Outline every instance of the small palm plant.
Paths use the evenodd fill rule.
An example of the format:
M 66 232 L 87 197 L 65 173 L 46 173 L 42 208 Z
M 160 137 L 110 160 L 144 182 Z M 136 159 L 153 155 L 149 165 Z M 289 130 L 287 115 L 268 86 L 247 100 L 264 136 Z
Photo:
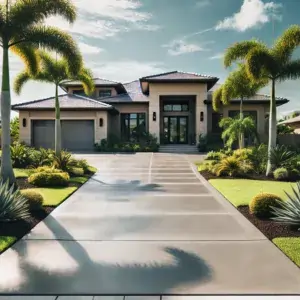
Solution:
M 222 139 L 224 140 L 227 147 L 232 148 L 232 145 L 237 141 L 238 141 L 240 150 L 242 147 L 243 149 L 243 137 L 246 135 L 255 139 L 258 140 L 258 135 L 255 123 L 251 117 L 247 117 L 242 119 L 238 118 L 223 118 L 220 122 L 219 126 L 223 128 Z
M 17 77 L 14 83 L 14 88 L 15 92 L 19 95 L 25 83 L 30 80 L 34 80 L 44 82 L 51 83 L 55 85 L 55 151 L 57 156 L 61 151 L 61 132 L 60 111 L 60 107 L 58 93 L 58 89 L 61 83 L 69 79 L 72 80 L 78 80 L 82 83 L 84 90 L 85 94 L 89 95 L 93 93 L 94 89 L 94 82 L 92 77 L 92 73 L 89 69 L 82 67 L 77 74 L 73 74 L 69 72 L 69 59 L 63 58 L 58 59 L 53 57 L 48 53 L 44 51 L 40 50 L 35 52 L 39 59 L 39 66 L 37 74 L 32 74 L 28 68 L 21 72 Z
M 28 201 L 21 194 L 19 190 L 15 190 L 14 185 L 10 186 L 8 181 L 5 182 L 1 181 L 0 184 L 0 222 L 5 222 L 14 221 L 26 218 L 30 216 L 30 213 Z
M 292 188 L 293 192 L 293 195 L 288 194 L 290 193 L 285 192 L 289 200 L 280 202 L 280 207 L 272 207 L 273 211 L 274 216 L 276 217 L 272 218 L 275 221 L 289 225 L 292 225 L 299 226 L 298 230 L 300 230 L 300 182 L 298 182 L 297 184 L 297 188 L 296 190 L 293 186 Z

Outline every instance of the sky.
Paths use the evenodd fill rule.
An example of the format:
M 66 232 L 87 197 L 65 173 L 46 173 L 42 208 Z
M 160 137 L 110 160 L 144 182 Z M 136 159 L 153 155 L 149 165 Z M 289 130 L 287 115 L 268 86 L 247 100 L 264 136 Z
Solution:
M 299 12 L 300 8 L 300 0 L 145 0 L 72 0 L 78 9 L 78 17 L 74 24 L 70 25 L 57 17 L 53 17 L 47 20 L 47 24 L 56 26 L 72 34 L 78 43 L 83 55 L 86 66 L 92 69 L 94 76 L 117 81 L 128 82 L 144 76 L 175 70 L 191 72 L 219 77 L 221 84 L 232 69 L 226 70 L 223 65 L 223 52 L 232 44 L 236 42 L 256 38 L 263 41 L 269 45 L 292 24 L 300 24 Z M 46 84 L 32 82 L 25 85 L 20 96 L 12 94 L 12 103 L 17 103 L 54 96 L 54 86 Z M 281 115 L 300 108 L 299 88 L 300 84 L 300 79 L 278 84 L 276 94 L 291 100 L 290 103 L 279 108 Z M 16 56 L 11 55 L 10 59 L 12 83 L 18 72 L 22 70 L 23 66 Z M 296 50 L 295 57 L 300 59 L 300 50 Z M 261 92 L 269 94 L 269 86 Z

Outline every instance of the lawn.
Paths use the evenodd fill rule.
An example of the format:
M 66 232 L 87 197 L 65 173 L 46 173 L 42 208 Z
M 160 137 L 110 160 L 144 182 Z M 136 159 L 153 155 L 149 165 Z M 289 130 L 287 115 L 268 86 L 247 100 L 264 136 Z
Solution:
M 7 249 L 9 247 L 15 242 L 17 238 L 12 236 L 0 236 L 0 253 Z
M 14 168 L 14 173 L 16 178 L 27 178 L 29 175 L 30 170 L 28 169 L 22 169 Z
M 287 198 L 284 191 L 291 192 L 293 183 L 287 182 L 270 181 L 258 180 L 236 179 L 212 179 L 208 181 L 221 193 L 236 207 L 244 205 L 249 205 L 249 203 L 253 197 L 262 192 L 266 192 L 275 194 L 285 199 Z
M 296 264 L 300 267 L 300 238 L 290 237 L 292 238 L 277 238 L 273 239 L 273 243 L 283 252 Z
M 84 177 L 71 177 L 69 181 L 73 183 L 78 183 L 83 184 L 90 178 Z
M 73 192 L 77 190 L 77 187 L 54 187 L 50 188 L 39 188 L 27 189 L 30 190 L 34 190 L 38 192 L 43 196 L 44 200 L 43 205 L 46 206 L 56 206 L 58 205 L 71 195 Z

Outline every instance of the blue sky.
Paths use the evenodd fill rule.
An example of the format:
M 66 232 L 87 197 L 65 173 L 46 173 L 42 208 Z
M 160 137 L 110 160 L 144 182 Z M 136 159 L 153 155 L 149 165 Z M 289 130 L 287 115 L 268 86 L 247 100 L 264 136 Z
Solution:
M 91 68 L 95 76 L 124 82 L 133 80 L 142 76 L 154 74 L 166 71 L 178 70 L 218 76 L 221 84 L 230 70 L 225 70 L 222 64 L 222 56 L 226 48 L 234 42 L 255 38 L 262 40 L 269 44 L 290 25 L 299 23 L 300 1 L 294 0 L 154 0 L 74 0 L 79 12 L 78 20 L 71 26 L 57 17 L 49 19 L 48 23 L 59 27 L 71 33 L 78 42 L 83 53 L 86 65 Z M 32 100 L 52 96 L 54 91 L 53 86 L 39 83 L 29 83 L 24 89 L 20 97 L 13 95 L 12 99 L 13 103 Z M 299 87 L 300 79 L 278 85 L 277 95 L 291 99 L 290 103 L 280 108 L 281 112 L 291 111 L 295 109 L 300 109 Z M 11 57 L 12 79 L 22 67 L 22 63 L 15 57 Z M 300 50 L 294 54 L 300 58 Z M 268 88 L 263 91 L 268 93 Z

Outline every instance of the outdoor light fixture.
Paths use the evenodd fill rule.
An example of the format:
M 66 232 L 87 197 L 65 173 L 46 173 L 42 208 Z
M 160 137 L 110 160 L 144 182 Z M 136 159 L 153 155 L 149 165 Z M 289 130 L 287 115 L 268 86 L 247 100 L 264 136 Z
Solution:
M 23 127 L 26 127 L 27 123 L 27 119 L 25 117 L 24 119 L 23 117 L 22 122 Z
M 156 121 L 156 112 L 153 112 L 153 121 Z
M 103 118 L 100 118 L 99 121 L 99 126 L 102 127 L 103 127 Z
M 204 120 L 204 112 L 202 112 L 204 111 L 200 112 L 200 121 L 203 122 Z

